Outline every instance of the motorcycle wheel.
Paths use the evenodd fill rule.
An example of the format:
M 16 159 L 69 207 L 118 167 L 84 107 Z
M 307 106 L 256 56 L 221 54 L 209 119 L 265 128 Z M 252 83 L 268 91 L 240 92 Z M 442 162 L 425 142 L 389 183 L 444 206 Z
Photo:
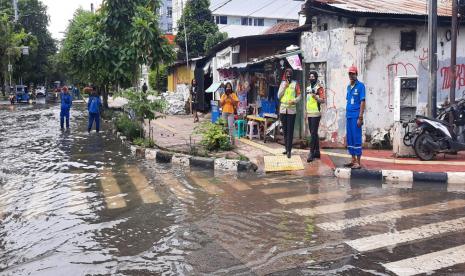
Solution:
M 423 145 L 425 140 L 432 140 L 432 139 L 429 133 L 425 132 L 422 132 L 415 140 L 414 145 L 414 149 L 415 153 L 420 160 L 424 161 L 428 161 L 432 160 L 435 156 L 435 152 L 434 151 L 429 149 Z

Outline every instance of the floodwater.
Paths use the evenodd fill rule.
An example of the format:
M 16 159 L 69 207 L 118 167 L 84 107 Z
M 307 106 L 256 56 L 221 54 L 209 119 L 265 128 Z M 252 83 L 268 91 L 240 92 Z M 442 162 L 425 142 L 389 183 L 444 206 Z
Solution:
M 71 129 L 63 132 L 59 128 L 59 107 L 44 104 L 16 106 L 2 104 L 0 110 L 0 275 L 414 275 L 418 274 L 461 275 L 465 274 L 465 187 L 418 183 L 412 184 L 362 182 L 279 174 L 264 176 L 203 172 L 136 159 L 114 136 L 105 123 L 101 133 L 87 133 L 85 106 L 76 103 L 71 113 Z

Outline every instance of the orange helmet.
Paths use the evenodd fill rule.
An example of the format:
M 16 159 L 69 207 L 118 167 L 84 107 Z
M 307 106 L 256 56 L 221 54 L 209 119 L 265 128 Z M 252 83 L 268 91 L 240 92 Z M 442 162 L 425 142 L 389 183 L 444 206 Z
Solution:
M 349 66 L 348 73 L 353 73 L 358 74 L 358 70 L 356 66 L 351 66 L 350 68 Z

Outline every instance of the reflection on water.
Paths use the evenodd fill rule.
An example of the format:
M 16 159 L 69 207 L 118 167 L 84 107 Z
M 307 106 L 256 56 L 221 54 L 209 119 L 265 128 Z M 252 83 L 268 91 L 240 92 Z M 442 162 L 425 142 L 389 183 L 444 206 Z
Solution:
M 279 275 L 362 275 L 369 274 L 386 275 L 381 263 L 430 251 L 428 243 L 373 255 L 361 255 L 348 246 L 344 241 L 381 233 L 394 232 L 438 221 L 460 217 L 465 210 L 460 205 L 465 196 L 463 192 L 447 193 L 445 189 L 415 185 L 390 186 L 379 183 L 293 176 L 275 174 L 269 177 L 243 176 L 221 172 L 199 172 L 132 158 L 127 150 L 110 133 L 107 126 L 101 134 L 87 133 L 85 106 L 76 103 L 71 113 L 71 130 L 63 133 L 59 128 L 59 108 L 55 106 L 0 106 L 0 273 L 7 275 L 217 275 L 265 275 L 273 272 Z M 453 246 L 465 242 L 465 238 L 455 235 L 439 243 Z M 424 207 L 429 205 L 440 206 L 433 209 Z M 384 217 L 385 212 L 396 218 Z M 455 205 L 446 203 L 454 199 Z M 453 272 L 462 271 L 457 266 Z M 402 210 L 410 214 L 404 216 Z

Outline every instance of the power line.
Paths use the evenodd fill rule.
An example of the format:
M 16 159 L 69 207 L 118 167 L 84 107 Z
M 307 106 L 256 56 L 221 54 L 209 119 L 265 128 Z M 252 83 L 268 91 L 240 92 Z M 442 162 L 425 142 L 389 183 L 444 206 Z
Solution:
M 278 1 L 280 0 L 273 0 L 271 1 L 260 8 L 254 11 L 249 14 L 244 16 L 244 17 L 248 17 L 262 10 L 273 3 L 273 2 Z M 222 27 L 218 29 L 221 30 L 226 27 L 230 25 L 224 25 L 226 26 L 222 26 Z M 229 0 L 231 1 L 233 0 Z
M 218 5 L 220 6 L 218 6 L 211 11 L 212 13 L 217 10 L 223 7 L 229 3 L 233 1 L 234 0 L 227 0 L 221 4 Z

